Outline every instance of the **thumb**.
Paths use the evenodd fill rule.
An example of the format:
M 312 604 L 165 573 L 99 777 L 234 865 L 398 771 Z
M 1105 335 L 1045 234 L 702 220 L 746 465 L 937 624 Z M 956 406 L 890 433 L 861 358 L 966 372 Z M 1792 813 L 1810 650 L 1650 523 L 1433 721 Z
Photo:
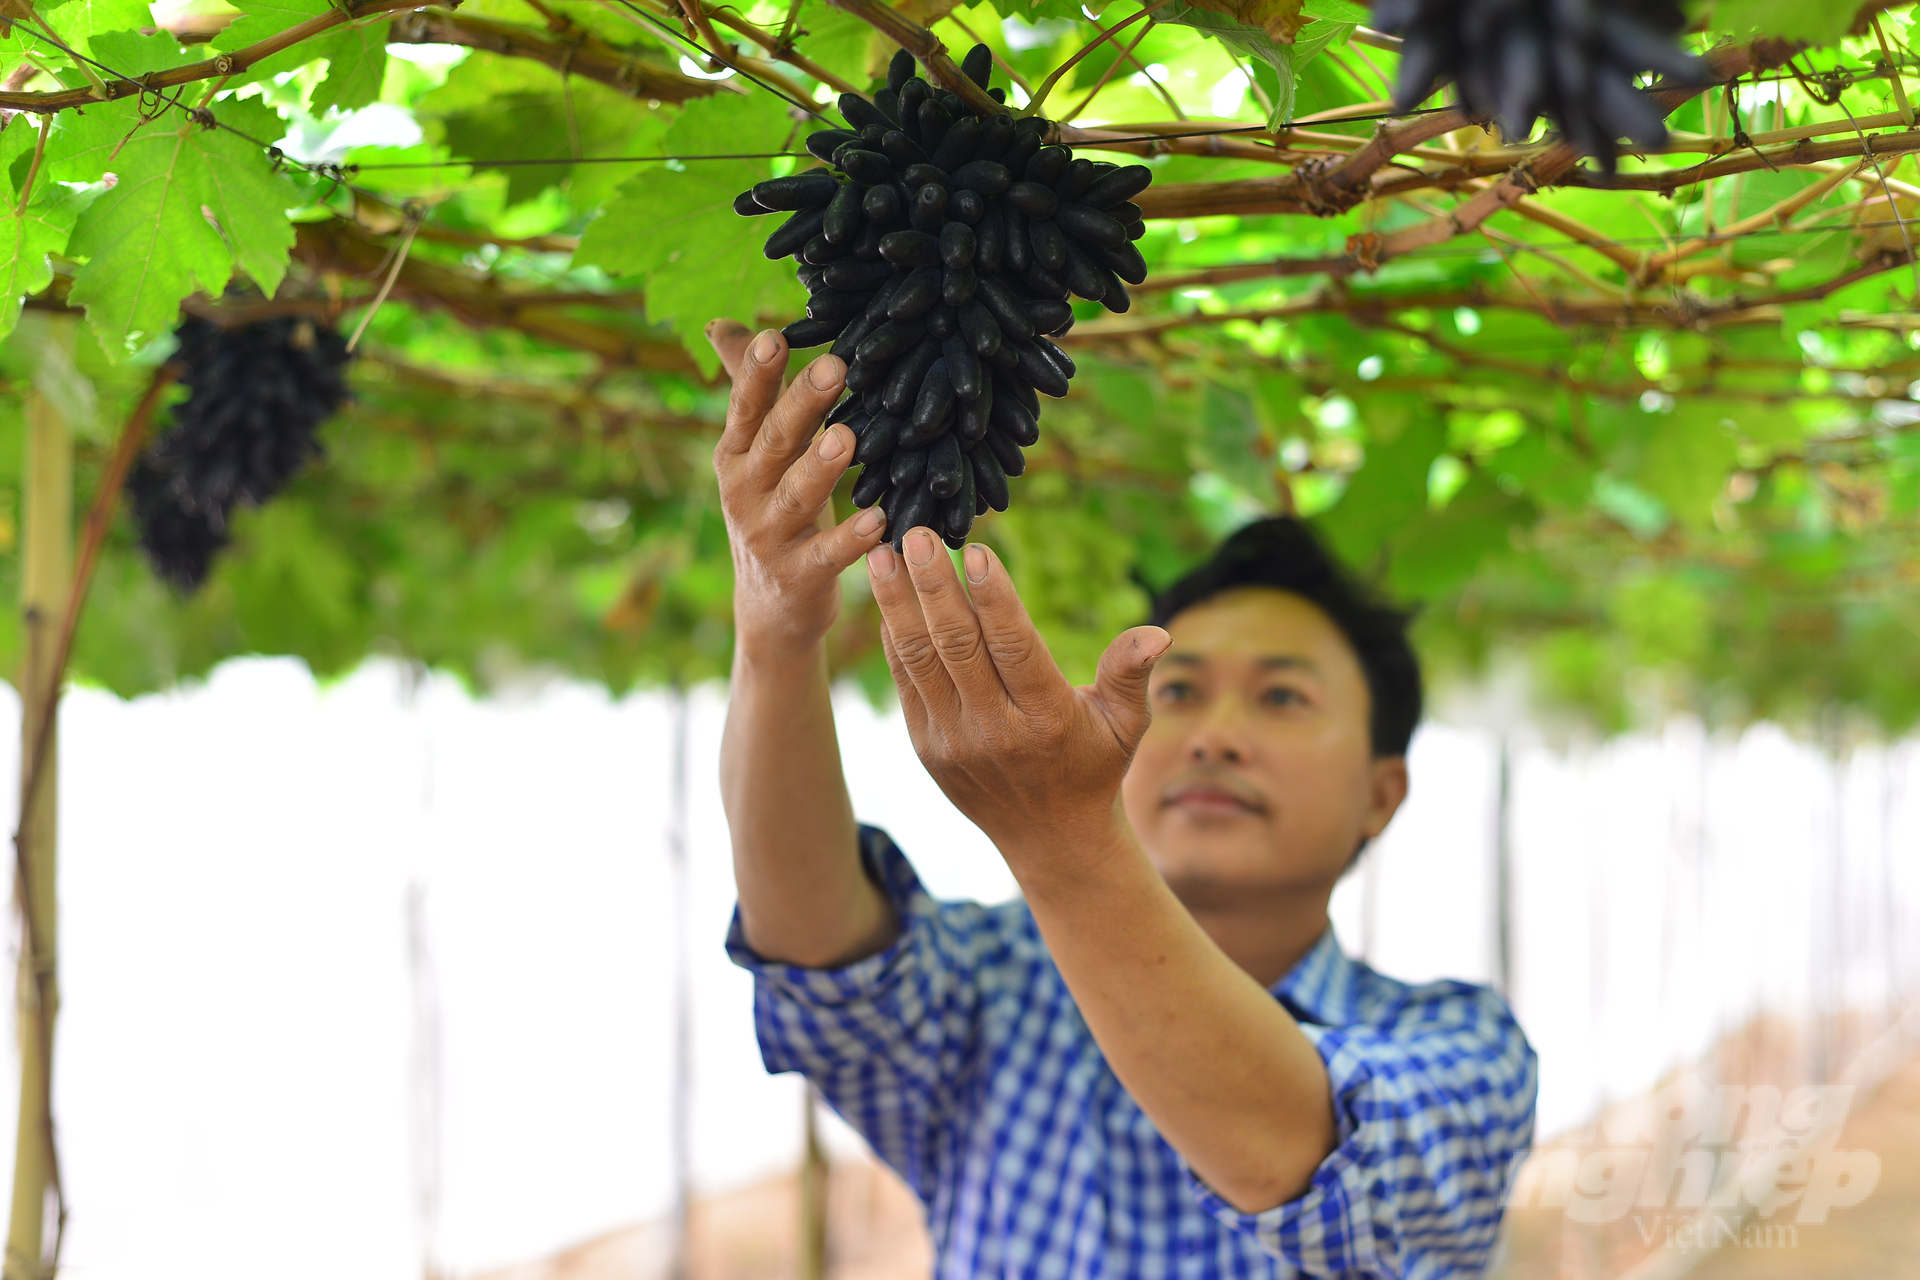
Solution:
M 1153 665 L 1172 643 L 1169 633 L 1157 626 L 1140 626 L 1124 632 L 1111 643 L 1100 660 L 1094 685 L 1094 692 L 1117 736 L 1131 750 L 1138 744 L 1152 718 L 1146 695 Z

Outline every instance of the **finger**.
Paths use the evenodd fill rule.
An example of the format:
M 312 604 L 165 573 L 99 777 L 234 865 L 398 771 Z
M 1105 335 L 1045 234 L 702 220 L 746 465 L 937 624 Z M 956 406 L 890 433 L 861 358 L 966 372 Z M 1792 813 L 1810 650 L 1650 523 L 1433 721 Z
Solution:
M 931 643 L 945 667 L 962 704 L 974 717 L 1005 704 L 1008 697 L 988 652 L 978 619 L 953 567 L 951 559 L 938 540 L 925 530 L 910 530 L 903 542 L 904 557 Z
M 960 712 L 960 701 L 949 674 L 931 638 L 912 580 L 902 564 L 902 557 L 889 547 L 880 547 L 868 555 L 869 573 L 874 595 L 892 640 L 893 656 L 918 692 L 932 718 L 943 720 Z M 923 528 L 909 531 L 904 543 L 911 543 L 917 537 L 931 536 Z
M 846 366 L 840 359 L 829 354 L 816 358 L 797 376 L 767 414 L 752 447 L 752 467 L 770 484 L 794 462 L 844 389 Z
M 850 464 L 855 442 L 853 432 L 843 424 L 834 424 L 821 434 L 805 452 L 787 468 L 763 506 L 763 516 L 769 528 L 787 537 L 796 537 L 811 528 L 831 527 L 823 524 L 822 515 L 834 488 Z
M 895 648 L 892 635 L 883 618 L 881 629 L 882 647 L 900 698 L 903 718 L 907 725 L 911 741 L 918 747 L 925 742 L 927 718 L 925 705 L 911 677 L 902 663 Z M 892 548 L 883 544 L 877 550 L 892 554 Z
M 771 407 L 779 396 L 788 354 L 785 338 L 776 330 L 765 330 L 743 347 L 737 368 L 731 369 L 733 380 L 725 426 L 717 449 L 719 453 L 744 454 L 751 448 Z
M 736 380 L 752 334 L 745 326 L 734 320 L 723 318 L 710 321 L 706 327 L 707 338 L 718 355 L 730 380 Z
M 1130 751 L 1136 748 L 1152 719 L 1148 698 L 1149 679 L 1156 661 L 1171 644 L 1170 634 L 1158 626 L 1139 626 L 1122 633 L 1108 646 L 1099 662 L 1093 688 L 1097 699 L 1118 740 Z
M 836 524 L 833 520 L 832 493 L 852 456 L 852 433 L 843 422 L 835 422 L 785 475 L 771 502 L 778 511 L 773 529 L 790 537 L 806 537 L 806 558 L 823 571 L 837 575 L 874 548 L 887 524 L 887 513 L 877 507 L 860 510 Z
M 989 655 L 1010 698 L 1017 704 L 1029 708 L 1058 698 L 1071 690 L 1027 613 L 1002 562 L 990 548 L 978 543 L 968 545 L 964 558 L 970 594 Z

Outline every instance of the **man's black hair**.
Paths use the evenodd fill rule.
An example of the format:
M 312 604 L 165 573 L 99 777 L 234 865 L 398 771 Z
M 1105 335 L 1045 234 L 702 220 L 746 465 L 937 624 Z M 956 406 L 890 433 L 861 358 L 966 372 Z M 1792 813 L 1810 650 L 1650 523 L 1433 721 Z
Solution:
M 1370 739 L 1375 758 L 1404 756 L 1422 710 L 1422 683 L 1418 660 L 1406 633 L 1414 613 L 1396 608 L 1362 585 L 1335 559 L 1302 520 L 1284 516 L 1255 521 L 1232 534 L 1209 559 L 1172 584 L 1155 598 L 1149 622 L 1163 627 L 1183 611 L 1230 590 L 1246 587 L 1270 587 L 1302 597 L 1323 611 L 1347 639 L 1358 659 L 1371 696 Z

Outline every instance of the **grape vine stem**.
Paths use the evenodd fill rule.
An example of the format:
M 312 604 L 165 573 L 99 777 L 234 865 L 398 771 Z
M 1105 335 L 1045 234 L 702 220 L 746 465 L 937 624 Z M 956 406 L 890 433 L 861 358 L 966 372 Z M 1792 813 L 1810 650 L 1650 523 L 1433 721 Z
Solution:
M 103 473 L 86 521 L 81 550 L 67 597 L 38 720 L 32 727 L 31 745 L 22 771 L 18 821 L 13 840 L 22 965 L 31 976 L 41 1016 L 37 1020 L 40 1062 L 51 1063 L 51 1019 L 43 1013 L 57 1005 L 53 956 L 39 947 L 34 911 L 35 895 L 29 853 L 33 818 L 44 805 L 35 803 L 46 766 L 62 688 L 78 623 L 127 476 L 146 438 L 151 420 L 167 387 L 173 382 L 179 370 L 170 362 L 156 370 L 147 389 L 130 416 Z M 37 1109 L 44 1125 L 47 1185 L 53 1199 L 56 1223 L 47 1274 L 57 1273 L 67 1213 L 56 1133 L 52 1118 L 50 1073 L 43 1073 L 42 1086 L 49 1091 Z

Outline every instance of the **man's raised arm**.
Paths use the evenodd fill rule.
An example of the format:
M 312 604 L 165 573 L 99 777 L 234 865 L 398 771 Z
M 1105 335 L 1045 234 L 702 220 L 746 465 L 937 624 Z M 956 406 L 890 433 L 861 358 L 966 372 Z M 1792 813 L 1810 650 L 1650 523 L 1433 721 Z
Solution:
M 734 384 L 725 427 L 714 456 L 720 496 L 735 567 L 735 651 L 721 768 L 722 795 L 731 833 L 742 923 L 749 946 L 764 959 L 817 968 L 838 966 L 884 948 L 899 928 L 891 906 L 860 867 L 856 826 L 841 766 L 831 707 L 824 639 L 839 610 L 839 574 L 879 542 L 883 518 L 877 509 L 860 512 L 841 525 L 822 527 L 821 516 L 851 457 L 855 438 L 845 425 L 832 425 L 816 438 L 815 429 L 843 393 L 844 364 L 830 355 L 817 358 L 781 393 L 789 348 L 776 330 L 754 336 L 737 323 L 716 320 L 707 332 Z

